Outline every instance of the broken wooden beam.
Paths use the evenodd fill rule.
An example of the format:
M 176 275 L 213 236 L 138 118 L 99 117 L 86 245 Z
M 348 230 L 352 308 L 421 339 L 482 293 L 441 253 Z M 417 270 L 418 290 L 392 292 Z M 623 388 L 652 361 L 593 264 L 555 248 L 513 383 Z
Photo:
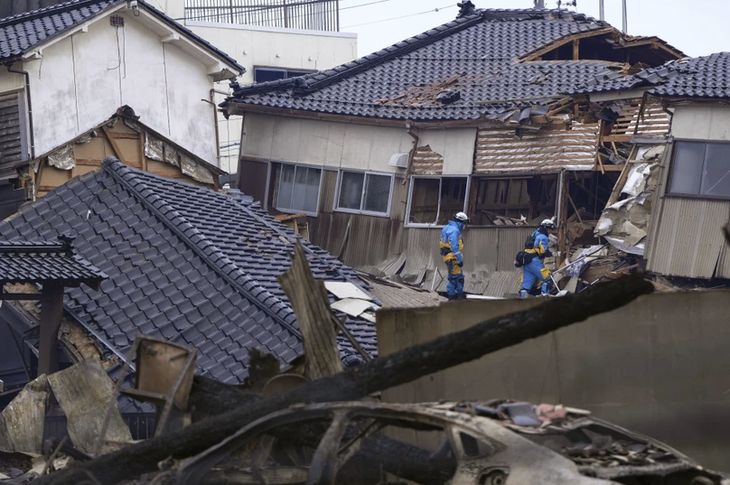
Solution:
M 326 378 L 317 380 L 244 407 L 237 407 L 228 412 L 201 421 L 172 434 L 153 438 L 38 479 L 34 485 L 74 485 L 93 476 L 99 483 L 112 484 L 157 470 L 158 463 L 171 457 L 181 459 L 198 454 L 213 446 L 255 420 L 298 403 L 309 403 L 357 400 L 376 392 L 391 388 L 463 363 L 475 360 L 485 355 L 549 333 L 558 329 L 625 305 L 642 295 L 654 292 L 652 284 L 644 280 L 643 274 L 636 273 L 609 282 L 595 285 L 578 294 L 551 299 L 533 308 L 487 320 L 465 330 L 445 335 L 429 342 L 411 347 Z

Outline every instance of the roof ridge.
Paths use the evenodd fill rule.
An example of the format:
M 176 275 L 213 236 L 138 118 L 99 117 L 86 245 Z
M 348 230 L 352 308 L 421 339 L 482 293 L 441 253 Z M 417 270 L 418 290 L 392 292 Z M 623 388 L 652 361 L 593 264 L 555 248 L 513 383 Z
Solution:
M 65 11 L 70 9 L 81 8 L 87 4 L 101 3 L 108 2 L 109 4 L 120 3 L 125 0 L 71 0 L 69 1 L 25 12 L 4 18 L 0 18 L 0 27 L 17 23 L 23 21 L 27 21 L 42 17 L 56 13 L 62 13 Z
M 266 294 L 266 299 L 273 299 L 288 308 L 278 297 L 270 292 L 256 280 L 231 261 L 223 251 L 205 237 L 201 232 L 173 207 L 159 196 L 153 193 L 155 200 L 150 200 L 149 196 L 142 193 L 145 189 L 152 192 L 138 175 L 138 170 L 126 166 L 120 161 L 113 157 L 106 157 L 102 163 L 102 169 L 118 181 L 169 228 L 174 233 L 179 237 L 222 278 L 260 310 L 292 333 L 292 335 L 301 340 L 302 336 L 299 330 L 290 322 L 274 311 L 259 298 L 244 287 L 232 274 L 236 274 L 248 283 L 255 284 Z M 186 226 L 183 230 L 173 222 L 173 217 L 183 221 Z M 218 263 L 207 253 L 207 249 L 214 251 L 218 257 Z M 144 173 L 145 176 L 150 176 L 170 181 L 157 175 Z M 160 201 L 165 208 L 157 207 L 155 201 Z M 134 182 L 127 180 L 128 176 L 135 178 Z M 199 241 L 205 241 L 205 246 L 201 245 Z

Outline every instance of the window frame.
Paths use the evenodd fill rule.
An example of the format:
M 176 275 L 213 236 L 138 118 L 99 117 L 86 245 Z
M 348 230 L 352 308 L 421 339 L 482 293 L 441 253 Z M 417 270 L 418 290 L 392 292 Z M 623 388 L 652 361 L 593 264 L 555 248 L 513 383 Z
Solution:
M 315 169 L 320 171 L 320 176 L 318 182 L 316 208 L 315 212 L 311 212 L 303 210 L 290 209 L 278 207 L 278 195 L 280 191 L 282 181 L 281 172 L 279 172 L 276 182 L 276 188 L 275 193 L 277 197 L 272 196 L 271 199 L 272 200 L 271 207 L 279 212 L 289 214 L 305 214 L 311 217 L 317 217 L 321 201 L 322 187 L 322 183 L 324 167 L 302 164 L 285 162 L 273 161 L 267 179 L 267 192 L 270 182 L 269 182 L 275 168 L 273 165 L 277 164 L 280 166 L 293 166 L 295 170 L 294 175 L 294 180 L 296 180 L 296 170 L 300 167 L 307 169 Z M 268 193 L 266 197 L 268 199 Z
M 316 73 L 316 70 L 294 69 L 290 69 L 282 67 L 255 66 L 253 68 L 254 83 L 260 83 L 256 79 L 256 71 L 260 69 L 269 71 L 274 72 L 280 72 L 284 73 L 284 77 L 279 79 L 289 79 L 300 76 L 308 74 Z M 290 76 L 290 73 L 294 73 L 298 75 L 295 76 Z M 263 82 L 273 82 L 277 80 L 271 81 L 260 81 Z
M 469 204 L 472 178 L 472 175 L 457 174 L 453 175 L 447 174 L 445 175 L 412 175 L 410 178 L 406 208 L 405 223 L 405 228 L 443 228 L 447 224 L 438 224 L 441 208 L 441 193 L 444 178 L 467 178 L 463 211 L 467 212 Z M 439 200 L 435 223 L 414 223 L 410 222 L 410 217 L 411 213 L 413 192 L 415 184 L 414 181 L 418 179 L 439 179 Z
M 714 195 L 703 194 L 699 193 L 695 194 L 674 192 L 669 192 L 673 181 L 674 175 L 675 162 L 677 153 L 677 142 L 701 143 L 705 145 L 701 170 L 704 171 L 706 161 L 705 157 L 707 149 L 707 145 L 711 144 L 724 145 L 730 145 L 730 141 L 708 140 L 688 138 L 675 138 L 672 143 L 671 155 L 669 158 L 668 171 L 664 194 L 665 197 L 674 198 L 727 201 L 730 200 L 730 196 Z M 700 189 L 701 191 L 702 174 L 700 180 Z
M 333 211 L 347 213 L 365 215 L 377 217 L 390 217 L 394 188 L 395 175 L 391 173 L 346 169 L 340 169 L 338 171 L 335 195 L 333 203 Z M 352 173 L 363 174 L 363 187 L 360 199 L 360 206 L 362 207 L 365 191 L 367 186 L 366 182 L 368 174 L 369 175 L 390 177 L 390 186 L 386 212 L 379 212 L 346 208 L 344 207 L 339 207 L 339 202 L 342 185 L 343 173 Z

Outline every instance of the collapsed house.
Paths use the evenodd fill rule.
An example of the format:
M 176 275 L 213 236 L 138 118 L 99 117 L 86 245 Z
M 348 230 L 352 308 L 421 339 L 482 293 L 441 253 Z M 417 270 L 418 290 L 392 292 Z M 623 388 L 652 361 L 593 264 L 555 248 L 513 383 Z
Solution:
M 569 255 L 571 242 L 584 237 L 593 242 L 592 230 L 626 161 L 609 136 L 623 136 L 632 128 L 637 109 L 622 112 L 623 125 L 610 128 L 594 116 L 585 116 L 584 102 L 564 94 L 595 78 L 660 65 L 683 54 L 657 37 L 628 37 L 605 22 L 563 10 L 474 10 L 467 1 L 456 20 L 333 70 L 281 81 L 234 87 L 234 95 L 223 104 L 226 113 L 245 116 L 238 179 L 239 188 L 272 212 L 305 216 L 311 240 L 355 268 L 438 291 L 447 285 L 437 247 L 438 231 L 455 212 L 466 211 L 472 222 L 464 236 L 466 292 L 496 296 L 517 292 L 520 276 L 512 264 L 526 237 L 543 218 L 555 217 L 560 228 L 558 264 Z
M 196 157 L 216 166 L 218 154 L 216 116 L 213 91 L 217 82 L 233 79 L 245 70 L 235 60 L 144 1 L 108 0 L 74 0 L 0 19 L 0 208 L 0 219 L 13 214 L 24 201 L 33 200 L 53 186 L 37 180 L 38 171 L 45 158 L 105 123 L 120 106 L 133 106 L 144 123 L 152 130 Z M 128 142 L 119 140 L 120 147 Z
M 249 347 L 271 353 L 284 365 L 292 364 L 303 353 L 302 336 L 290 303 L 277 278 L 291 266 L 290 255 L 299 236 L 276 221 L 241 193 L 223 194 L 131 168 L 114 159 L 105 160 L 100 170 L 77 177 L 23 208 L 14 216 L 0 225 L 0 238 L 6 241 L 55 240 L 60 234 L 72 235 L 74 252 L 108 275 L 97 291 L 85 286 L 65 289 L 59 335 L 61 367 L 96 357 L 111 376 L 118 377 L 136 335 L 142 334 L 197 349 L 197 373 L 228 383 L 241 384 L 248 375 Z M 314 277 L 325 281 L 335 313 L 344 323 L 345 331 L 338 336 L 338 349 L 345 365 L 356 365 L 377 354 L 373 310 L 381 304 L 352 270 L 321 249 L 302 240 Z M 0 370 L 0 379 L 12 373 L 15 378 L 11 391 L 16 391 L 37 375 L 39 355 L 38 340 L 41 315 L 33 302 L 0 306 L 0 317 L 11 335 L 3 344 L 3 353 L 20 356 L 25 373 L 19 373 L 17 367 Z M 144 436 L 153 426 L 151 410 L 128 399 L 120 401 L 121 411 L 134 429 L 142 419 L 146 423 L 137 435 Z M 5 289 L 23 293 L 38 293 L 37 287 L 33 284 Z M 44 260 L 37 259 L 40 272 Z
M 660 276 L 657 283 L 664 288 L 674 286 L 662 276 L 707 280 L 730 279 L 730 249 L 725 243 L 722 231 L 730 219 L 730 170 L 727 129 L 730 124 L 730 109 L 726 105 L 730 95 L 727 73 L 730 68 L 730 53 L 719 53 L 704 57 L 682 59 L 626 76 L 613 73 L 595 80 L 582 90 L 594 113 L 604 117 L 614 126 L 620 123 L 620 113 L 639 100 L 638 111 L 639 120 L 622 140 L 628 161 L 621 174 L 611 197 L 596 228 L 595 232 L 621 251 L 643 257 L 647 270 Z M 672 126 L 665 126 L 663 118 L 668 116 Z M 644 133 L 640 126 L 652 126 L 651 130 Z

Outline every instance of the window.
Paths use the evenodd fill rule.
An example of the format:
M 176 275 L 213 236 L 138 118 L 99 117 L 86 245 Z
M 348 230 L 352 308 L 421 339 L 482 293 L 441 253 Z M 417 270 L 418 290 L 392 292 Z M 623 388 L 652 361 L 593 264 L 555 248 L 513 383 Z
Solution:
M 254 67 L 254 81 L 257 83 L 272 81 L 297 77 L 317 71 L 307 71 L 293 70 L 277 68 Z
M 316 215 L 318 206 L 319 193 L 322 169 L 297 165 L 275 164 L 274 199 L 274 205 L 277 210 L 288 212 L 302 212 L 312 215 Z
M 474 178 L 472 182 L 473 202 L 472 225 L 510 225 L 524 217 L 529 221 L 536 219 L 551 217 L 555 212 L 555 204 L 558 188 L 558 176 L 544 175 L 542 176 L 507 178 Z
M 711 196 L 720 197 L 730 197 L 730 144 L 677 141 L 675 145 L 674 157 L 668 192 L 670 194 Z
M 342 171 L 340 174 L 338 195 L 336 202 L 336 210 L 351 211 L 384 215 L 388 216 L 390 203 L 393 176 L 380 174 Z
M 444 177 L 440 178 L 411 178 L 411 193 L 409 201 L 409 224 L 444 225 L 452 218 L 455 213 L 465 210 L 468 181 L 467 177 Z

